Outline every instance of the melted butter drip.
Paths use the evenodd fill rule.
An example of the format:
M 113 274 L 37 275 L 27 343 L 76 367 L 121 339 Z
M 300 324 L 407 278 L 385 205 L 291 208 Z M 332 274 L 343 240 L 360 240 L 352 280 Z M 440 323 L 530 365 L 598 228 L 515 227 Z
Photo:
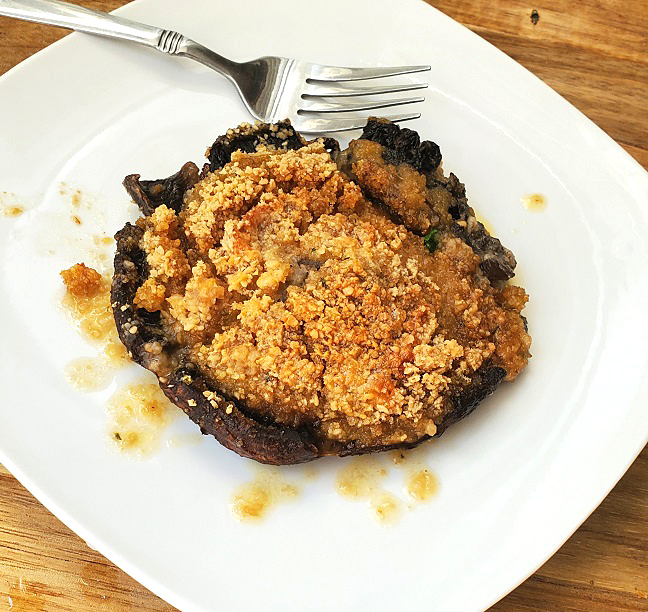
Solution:
M 76 390 L 88 392 L 101 390 L 109 385 L 111 378 L 111 367 L 106 361 L 100 357 L 81 357 L 70 362 L 66 367 L 64 372 L 66 380 Z
M 409 497 L 414 501 L 422 502 L 427 501 L 437 493 L 439 486 L 437 477 L 430 471 L 426 468 L 417 470 L 411 472 L 407 478 L 406 482 L 405 489 Z
M 183 447 L 188 446 L 194 446 L 199 444 L 203 442 L 206 437 L 199 433 L 187 433 L 185 434 L 178 434 L 168 439 L 166 443 L 168 447 L 173 448 Z
M 100 347 L 98 356 L 94 358 L 84 357 L 72 361 L 65 368 L 65 379 L 77 390 L 90 392 L 105 388 L 109 383 L 117 368 L 127 365 L 131 361 L 126 349 L 119 339 L 116 328 L 110 302 L 109 281 L 104 277 L 101 290 L 93 297 L 76 297 L 67 290 L 61 304 L 68 312 L 82 336 Z
M 107 404 L 109 425 L 108 430 L 109 439 L 116 449 L 134 455 L 141 456 L 148 455 L 159 447 L 162 434 L 170 422 L 178 415 L 179 411 L 165 396 L 157 384 L 149 383 L 137 383 L 120 388 L 110 399 Z
M 126 348 L 119 339 L 113 318 L 113 325 L 106 344 L 103 348 L 103 353 L 108 363 L 114 367 L 117 367 L 125 365 L 131 362 L 128 352 Z
M 80 189 L 75 189 L 71 196 L 70 201 L 73 207 L 78 208 L 81 204 L 83 195 Z M 62 188 L 60 191 L 61 195 L 65 195 L 66 191 Z
M 361 457 L 350 463 L 339 471 L 336 487 L 338 493 L 347 497 L 366 498 L 374 516 L 381 524 L 394 523 L 401 514 L 401 501 L 395 496 L 381 488 L 382 482 L 388 475 L 388 470 L 381 465 L 376 457 Z M 424 462 L 424 450 L 419 449 L 390 451 L 387 455 L 390 461 L 404 476 L 403 492 L 410 502 L 419 503 L 430 501 L 439 491 L 439 480 Z M 410 510 L 415 507 L 411 503 L 406 506 Z
M 101 290 L 94 297 L 78 297 L 67 291 L 62 301 L 63 306 L 69 313 L 84 338 L 97 343 L 108 340 L 109 335 L 115 328 L 114 320 L 110 303 L 109 282 L 104 278 Z
M 344 467 L 339 472 L 336 483 L 336 491 L 342 495 L 349 497 L 367 497 L 380 486 L 382 482 L 387 476 L 387 470 L 372 458 L 366 457 L 359 457 L 352 460 Z
M 393 524 L 397 521 L 401 513 L 401 505 L 399 500 L 392 494 L 385 491 L 381 491 L 371 496 L 369 500 L 371 510 L 374 516 L 379 523 L 384 525 Z
M 404 485 L 403 489 L 407 497 L 414 502 L 426 502 L 433 498 L 438 492 L 439 488 L 439 482 L 437 477 L 425 463 L 425 451 L 424 447 L 419 447 L 415 449 L 391 452 L 391 457 L 394 464 L 403 471 L 404 479 Z
M 10 192 L 2 191 L 0 194 L 0 215 L 7 217 L 17 217 L 21 215 L 25 212 L 25 208 L 23 207 L 21 202 L 15 194 Z
M 312 481 L 317 479 L 319 476 L 319 471 L 314 467 L 310 466 L 304 469 L 304 476 L 306 480 Z
M 253 481 L 245 484 L 235 491 L 230 504 L 231 513 L 239 520 L 246 522 L 260 521 L 277 503 L 288 501 L 297 497 L 302 489 L 296 484 L 285 481 L 280 468 L 257 467 L 257 472 Z
M 547 205 L 546 197 L 541 194 L 529 194 L 522 197 L 521 200 L 527 210 L 534 211 L 541 211 L 545 209 Z
M 18 217 L 24 213 L 24 208 L 19 206 L 6 206 L 1 209 L 2 215 L 6 217 Z
M 91 255 L 102 264 L 106 264 L 108 260 L 108 254 L 106 251 L 107 247 L 115 242 L 114 238 L 105 234 L 94 234 L 92 237 Z
M 399 500 L 392 494 L 382 488 L 382 484 L 388 474 L 388 470 L 374 457 L 363 456 L 352 460 L 339 471 L 336 482 L 336 489 L 339 494 L 348 497 L 367 500 L 373 518 L 381 525 L 394 524 L 401 514 L 401 505 Z

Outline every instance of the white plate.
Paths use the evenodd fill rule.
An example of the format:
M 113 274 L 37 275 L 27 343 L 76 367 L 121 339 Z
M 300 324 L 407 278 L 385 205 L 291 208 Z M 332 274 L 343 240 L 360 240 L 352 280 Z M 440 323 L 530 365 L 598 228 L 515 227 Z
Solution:
M 395 527 L 381 529 L 369 519 L 365 508 L 335 495 L 333 482 L 340 460 L 319 461 L 320 476 L 296 502 L 283 506 L 257 527 L 236 523 L 227 508 L 232 490 L 253 473 L 249 464 L 210 439 L 199 445 L 164 449 L 147 461 L 132 461 L 111 452 L 104 443 L 104 401 L 111 391 L 83 395 L 68 388 L 61 372 L 70 359 L 93 350 L 77 337 L 57 305 L 61 294 L 58 271 L 85 256 L 90 226 L 113 232 L 135 213 L 119 183 L 131 171 L 152 179 L 173 173 L 187 159 L 198 161 L 213 138 L 248 116 L 225 80 L 193 64 L 126 44 L 75 34 L 20 65 L 0 80 L 0 187 L 29 208 L 20 218 L 0 218 L 0 316 L 3 326 L 0 354 L 0 459 L 47 507 L 99 551 L 160 596 L 182 609 L 408 609 L 477 610 L 495 602 L 541 565 L 587 517 L 626 470 L 647 440 L 648 250 L 648 182 L 646 173 L 615 143 L 562 98 L 494 47 L 422 2 L 379 0 L 332 1 L 305 6 L 298 0 L 241 0 L 237 2 L 140 0 L 119 11 L 122 15 L 178 30 L 238 60 L 273 53 L 335 64 L 432 64 L 423 118 L 410 126 L 441 145 L 445 166 L 466 182 L 469 198 L 518 257 L 520 277 L 532 298 L 526 311 L 534 341 L 529 371 L 424 450 L 442 485 L 436 499 L 405 514 Z M 59 193 L 62 182 L 93 200 L 80 229 L 69 222 L 69 197 Z M 536 191 L 548 197 L 544 212 L 527 212 L 519 197 Z

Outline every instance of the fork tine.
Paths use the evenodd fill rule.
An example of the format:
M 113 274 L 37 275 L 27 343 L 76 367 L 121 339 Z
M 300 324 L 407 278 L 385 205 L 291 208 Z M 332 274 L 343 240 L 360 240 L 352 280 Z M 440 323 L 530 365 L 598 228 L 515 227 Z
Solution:
M 300 132 L 310 134 L 319 134 L 353 130 L 365 128 L 367 122 L 367 117 L 339 118 L 324 118 L 326 119 L 307 118 L 299 115 L 293 123 L 294 127 Z M 405 114 L 388 116 L 384 117 L 394 123 L 410 120 L 417 119 L 421 116 L 420 113 Z
M 307 82 L 314 81 L 350 81 L 380 78 L 431 70 L 429 65 L 391 67 L 353 68 L 342 67 L 319 65 L 315 64 L 310 67 L 310 72 L 307 77 Z
M 412 83 L 388 86 L 368 87 L 360 87 L 352 85 L 337 85 L 323 86 L 319 83 L 314 83 L 306 86 L 307 88 L 302 95 L 302 98 L 307 99 L 314 97 L 335 97 L 366 96 L 393 93 L 397 93 L 427 88 L 428 83 Z
M 423 102 L 426 99 L 422 97 L 413 97 L 409 98 L 399 98 L 387 100 L 383 99 L 375 100 L 371 102 L 343 103 L 334 102 L 330 103 L 315 102 L 312 106 L 305 107 L 298 110 L 298 114 L 311 113 L 328 113 L 351 112 L 370 110 L 413 103 Z

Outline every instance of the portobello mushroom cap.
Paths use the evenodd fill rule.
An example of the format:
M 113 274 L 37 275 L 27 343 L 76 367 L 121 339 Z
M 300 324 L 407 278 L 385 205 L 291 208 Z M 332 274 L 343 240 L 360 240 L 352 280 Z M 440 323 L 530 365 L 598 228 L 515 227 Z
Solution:
M 223 392 L 216 383 L 183 355 L 183 351 L 166 336 L 159 311 L 150 312 L 134 304 L 135 293 L 148 276 L 147 256 L 141 245 L 144 230 L 137 225 L 127 223 L 115 236 L 117 243 L 111 292 L 111 302 L 119 336 L 134 361 L 155 374 L 165 395 L 199 425 L 202 433 L 212 435 L 224 446 L 240 455 L 264 463 L 277 465 L 302 463 L 327 455 L 345 456 L 399 448 L 411 448 L 430 438 L 427 434 L 414 442 L 380 446 L 320 439 L 307 427 L 296 429 L 273 422 L 249 409 L 244 402 Z M 446 189 L 451 197 L 449 212 L 452 218 L 451 231 L 465 242 L 479 255 L 483 272 L 492 281 L 501 281 L 512 277 L 515 261 L 514 256 L 475 219 L 474 212 L 467 202 L 464 187 L 452 173 L 447 180 L 437 171 L 442 157 L 437 145 L 429 141 L 420 142 L 416 133 L 379 119 L 370 118 L 361 138 L 379 143 L 384 149 L 384 162 L 393 165 L 405 164 L 424 176 L 428 187 Z M 163 204 L 178 212 L 182 209 L 184 194 L 208 172 L 221 168 L 230 161 L 233 151 L 254 152 L 260 144 L 283 150 L 300 148 L 308 144 L 286 120 L 275 125 L 258 124 L 242 133 L 232 130 L 217 139 L 207 152 L 209 161 L 201 172 L 195 164 L 188 162 L 175 174 L 165 179 L 144 181 L 135 173 L 124 178 L 124 187 L 146 217 Z M 435 436 L 440 435 L 452 424 L 468 415 L 507 376 L 504 369 L 487 361 L 473 375 L 468 384 L 450 393 L 449 408 L 438 425 Z M 338 162 L 339 167 L 357 181 L 335 139 L 325 139 L 325 146 Z M 389 210 L 390 205 L 369 191 L 368 197 Z M 393 218 L 401 219 L 399 210 L 391 209 Z M 420 234 L 419 228 L 407 228 Z

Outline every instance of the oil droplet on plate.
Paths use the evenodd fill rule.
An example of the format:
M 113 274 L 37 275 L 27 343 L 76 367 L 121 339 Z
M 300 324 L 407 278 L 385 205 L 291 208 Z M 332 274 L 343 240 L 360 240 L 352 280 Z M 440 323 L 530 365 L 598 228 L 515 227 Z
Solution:
M 532 211 L 541 211 L 545 209 L 547 204 L 546 198 L 541 194 L 529 194 L 522 197 L 521 200 L 527 210 Z
M 404 474 L 404 485 L 403 489 L 408 499 L 412 502 L 425 502 L 429 500 L 438 493 L 439 487 L 439 482 L 437 477 L 434 473 L 427 465 L 427 450 L 422 446 L 415 449 L 399 451 L 392 451 L 392 460 L 396 466 L 402 469 Z M 411 510 L 414 506 L 410 504 L 407 508 Z
M 108 362 L 114 367 L 118 367 L 130 363 L 131 359 L 125 346 L 121 342 L 118 337 L 117 331 L 113 324 L 113 328 L 111 331 L 106 344 L 103 350 L 105 356 Z
M 2 215 L 8 217 L 17 217 L 24 213 L 24 208 L 17 206 L 9 206 L 2 208 Z
M 408 477 L 406 482 L 405 489 L 409 497 L 418 502 L 427 501 L 437 493 L 439 486 L 438 480 L 434 474 L 428 469 L 422 469 L 413 472 Z
M 188 446 L 194 446 L 203 442 L 205 438 L 204 434 L 198 433 L 186 433 L 184 434 L 178 434 L 168 439 L 166 443 L 168 447 L 173 448 L 183 447 Z
M 384 525 L 393 524 L 399 517 L 401 513 L 401 506 L 399 500 L 391 493 L 385 491 L 381 491 L 370 497 L 370 507 L 375 518 L 379 524 Z
M 80 391 L 97 391 L 107 387 L 111 379 L 111 367 L 103 358 L 81 357 L 70 362 L 65 369 L 65 377 L 67 382 L 74 388 Z
M 255 522 L 261 519 L 278 503 L 296 498 L 300 492 L 299 486 L 285 481 L 280 468 L 257 467 L 257 472 L 253 481 L 243 485 L 236 490 L 232 498 L 230 509 L 233 515 L 242 522 Z
M 105 388 L 109 383 L 115 369 L 127 364 L 130 360 L 127 350 L 119 340 L 110 303 L 109 280 L 102 276 L 98 292 L 90 295 L 78 295 L 67 289 L 61 303 L 76 325 L 82 336 L 96 344 L 102 345 L 99 355 L 95 358 L 82 357 L 73 361 L 65 367 L 65 379 L 76 389 L 82 391 L 95 391 Z
M 17 217 L 24 213 L 25 210 L 21 202 L 16 194 L 4 191 L 0 193 L 0 215 L 7 217 Z
M 109 424 L 108 429 L 109 439 L 116 449 L 137 456 L 149 455 L 159 447 L 161 435 L 168 425 L 180 412 L 164 395 L 159 386 L 153 383 L 137 383 L 120 388 L 109 400 L 107 406 Z
M 368 497 L 374 490 L 378 488 L 387 475 L 387 470 L 372 458 L 366 457 L 359 457 L 352 460 L 339 471 L 336 481 L 336 490 L 341 495 L 349 497 Z
M 97 292 L 89 295 L 78 295 L 67 289 L 62 301 L 62 305 L 78 328 L 83 337 L 95 343 L 103 344 L 100 358 L 106 368 L 115 368 L 127 364 L 130 360 L 127 350 L 119 339 L 115 325 L 113 314 L 110 302 L 110 282 L 108 278 L 102 276 Z M 79 370 L 82 366 L 74 362 L 67 367 L 70 372 Z M 82 390 L 91 390 L 89 385 L 73 385 Z M 94 369 L 96 373 L 100 369 L 98 365 Z M 90 369 L 86 362 L 86 370 Z
M 339 494 L 348 497 L 367 500 L 373 517 L 379 524 L 384 526 L 394 523 L 400 515 L 401 504 L 395 496 L 382 488 L 382 484 L 388 474 L 387 469 L 381 464 L 377 458 L 365 456 L 353 459 L 339 471 L 336 481 L 336 489 Z
M 80 206 L 82 199 L 83 194 L 82 194 L 81 190 L 77 189 L 73 192 L 73 193 L 71 197 L 71 202 L 72 206 L 76 208 Z
M 91 297 L 77 296 L 67 291 L 62 301 L 64 308 L 68 311 L 84 338 L 96 342 L 105 341 L 115 326 L 110 301 L 110 283 L 103 278 L 101 290 Z

